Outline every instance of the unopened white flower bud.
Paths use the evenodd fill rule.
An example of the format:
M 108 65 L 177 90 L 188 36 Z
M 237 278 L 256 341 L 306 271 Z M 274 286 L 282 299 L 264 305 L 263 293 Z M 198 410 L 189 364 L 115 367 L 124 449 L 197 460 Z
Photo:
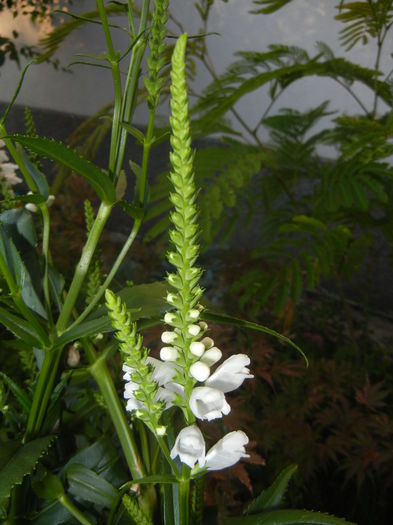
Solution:
M 198 335 L 201 330 L 200 326 L 193 324 L 192 324 L 188 326 L 188 333 L 192 336 L 194 337 Z
M 207 323 L 203 321 L 202 321 L 198 323 L 200 327 L 202 330 L 206 330 L 208 327 Z
M 164 319 L 165 323 L 169 324 L 173 323 L 176 319 L 176 315 L 174 313 L 168 312 L 167 312 L 164 317 Z
M 171 343 L 175 342 L 178 337 L 178 336 L 175 332 L 169 331 L 164 331 L 161 336 L 161 339 L 163 343 L 171 344 Z
M 179 354 L 176 348 L 172 347 L 162 347 L 160 351 L 160 357 L 162 361 L 174 361 L 178 358 Z
M 214 340 L 209 337 L 204 337 L 201 341 L 204 345 L 206 349 L 209 349 L 214 346 Z
M 187 315 L 188 319 L 192 320 L 196 320 L 198 319 L 200 315 L 200 311 L 196 309 L 192 309 L 188 311 Z
M 174 304 L 174 303 L 176 300 L 176 295 L 172 293 L 168 293 L 166 299 L 166 301 L 170 304 Z
M 216 347 L 212 347 L 204 353 L 201 359 L 201 360 L 209 366 L 211 366 L 216 363 L 222 358 L 222 354 L 221 350 Z
M 33 203 L 27 203 L 24 208 L 33 213 L 37 213 L 38 211 L 38 207 Z
M 195 363 L 190 367 L 190 373 L 197 381 L 202 382 L 206 381 L 210 374 L 210 368 L 204 363 L 200 361 Z
M 54 194 L 53 196 L 52 194 L 48 196 L 46 203 L 48 207 L 52 206 L 52 205 L 54 202 L 56 198 Z
M 203 343 L 202 342 L 198 342 L 194 341 L 196 342 L 192 342 L 190 346 L 190 352 L 194 355 L 198 357 L 200 357 L 204 354 L 205 350 L 205 347 Z
M 156 434 L 159 436 L 164 436 L 166 433 L 166 427 L 164 426 L 160 426 L 156 428 Z

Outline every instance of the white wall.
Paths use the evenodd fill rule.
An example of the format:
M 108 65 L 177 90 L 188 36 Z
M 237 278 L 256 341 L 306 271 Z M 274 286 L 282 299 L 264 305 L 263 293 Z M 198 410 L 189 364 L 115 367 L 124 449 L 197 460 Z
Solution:
M 338 0 L 294 0 L 292 4 L 273 15 L 252 15 L 248 12 L 253 6 L 251 0 L 215 0 L 208 30 L 220 32 L 220 36 L 209 36 L 209 47 L 213 61 L 218 72 L 222 72 L 231 61 L 235 50 L 263 50 L 271 43 L 285 43 L 303 47 L 311 53 L 316 52 L 314 43 L 319 40 L 326 42 L 337 53 L 342 53 L 337 38 L 341 25 L 333 20 Z M 55 71 L 50 66 L 44 64 L 37 66 L 31 66 L 17 102 L 34 107 L 41 107 L 88 115 L 94 112 L 111 99 L 111 76 L 106 70 L 74 65 L 72 74 Z M 359 106 L 345 91 L 330 80 L 316 78 L 303 80 L 290 87 L 276 108 L 289 106 L 301 109 L 306 109 L 327 99 L 332 99 L 331 108 L 349 112 L 359 112 Z M 75 53 L 85 52 L 100 53 L 104 51 L 104 41 L 96 25 L 88 24 L 71 36 L 57 55 L 64 66 L 76 58 Z M 198 30 L 200 21 L 193 5 L 194 0 L 171 0 L 172 10 L 190 34 Z M 265 92 L 258 92 L 240 101 L 237 107 L 245 119 L 252 126 L 269 101 Z M 0 101 L 10 100 L 20 72 L 12 62 L 0 68 Z M 364 47 L 359 45 L 347 55 L 364 66 L 373 67 L 377 47 L 371 45 Z M 389 71 L 391 63 L 392 36 L 386 43 L 382 64 L 385 71 Z M 42 32 L 42 28 L 35 29 L 26 25 L 23 32 L 27 40 L 32 41 Z M 87 10 L 94 6 L 94 0 L 74 0 L 74 7 L 81 11 Z M 206 84 L 209 78 L 202 67 L 197 82 L 197 90 Z M 372 102 L 367 88 L 358 89 L 358 93 L 368 105 Z M 3 13 L 0 17 L 0 34 L 11 27 Z M 141 110 L 136 114 L 140 124 L 144 121 L 145 111 Z

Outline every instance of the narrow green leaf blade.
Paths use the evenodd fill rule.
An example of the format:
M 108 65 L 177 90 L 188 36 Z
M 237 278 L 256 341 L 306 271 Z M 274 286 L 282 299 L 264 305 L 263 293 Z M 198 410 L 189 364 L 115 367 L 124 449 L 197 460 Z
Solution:
M 4 373 L 0 371 L 0 377 L 3 381 L 9 388 L 23 409 L 26 414 L 28 414 L 31 407 L 31 402 L 30 400 L 22 388 L 14 381 Z
M 280 473 L 271 485 L 260 493 L 260 495 L 251 502 L 246 511 L 247 515 L 255 514 L 264 510 L 271 510 L 281 505 L 290 480 L 297 469 L 297 465 L 293 464 L 285 468 Z
M 32 472 L 40 459 L 45 453 L 53 441 L 55 436 L 46 436 L 29 442 L 25 445 L 21 445 L 9 455 L 6 461 L 2 461 L 2 456 L 9 453 L 6 449 L 7 444 L 2 443 L 0 449 L 1 449 L 0 458 L 0 464 L 2 464 L 0 471 L 0 501 L 8 497 L 11 491 L 14 486 L 22 483 L 24 477 Z
M 345 520 L 328 514 L 305 510 L 296 510 L 288 509 L 286 510 L 280 510 L 265 512 L 259 515 L 257 515 L 235 518 L 231 518 L 224 520 L 224 525 L 356 525 L 353 523 Z
M 260 331 L 275 337 L 280 340 L 284 342 L 299 352 L 305 361 L 308 367 L 308 360 L 302 349 L 292 341 L 290 339 L 279 333 L 262 325 L 223 314 L 219 314 L 207 311 L 203 311 L 201 315 L 202 320 L 211 321 L 221 324 L 228 324 L 233 326 L 237 326 L 241 328 L 245 328 Z
M 37 335 L 32 329 L 30 324 L 26 320 L 15 315 L 11 313 L 4 308 L 0 308 L 0 323 L 2 324 L 11 332 L 17 337 L 21 339 L 31 346 L 40 348 L 41 344 Z
M 114 185 L 106 173 L 94 164 L 82 157 L 76 152 L 63 144 L 47 138 L 26 136 L 22 135 L 13 135 L 8 138 L 19 143 L 34 152 L 61 164 L 85 178 L 94 189 L 101 200 L 106 203 L 113 204 L 116 200 L 116 193 Z

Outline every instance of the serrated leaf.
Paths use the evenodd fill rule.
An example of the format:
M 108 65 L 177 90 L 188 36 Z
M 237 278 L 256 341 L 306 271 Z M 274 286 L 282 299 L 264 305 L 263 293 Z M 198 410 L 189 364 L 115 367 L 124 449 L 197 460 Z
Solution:
M 287 490 L 288 484 L 297 469 L 297 465 L 293 464 L 283 469 L 271 485 L 266 489 L 262 491 L 260 495 L 251 502 L 247 509 L 245 514 L 255 514 L 264 510 L 271 510 L 281 505 L 282 505 L 284 496 Z
M 63 144 L 47 138 L 18 135 L 8 137 L 12 140 L 19 143 L 38 154 L 57 162 L 80 175 L 87 180 L 94 189 L 101 200 L 108 204 L 113 204 L 116 200 L 116 193 L 114 185 L 107 174 L 94 164 L 82 157 L 76 152 Z
M 278 510 L 265 512 L 259 515 L 249 516 L 245 516 L 238 518 L 231 518 L 224 520 L 223 525 L 357 525 L 340 518 L 322 513 L 305 510 L 289 510 Z
M 0 501 L 8 497 L 13 487 L 22 483 L 24 477 L 32 472 L 40 459 L 44 454 L 54 440 L 54 436 L 46 436 L 29 442 L 27 444 L 18 446 L 18 448 L 11 451 L 11 447 L 6 444 L 2 443 L 0 449 Z M 6 450 L 7 445 L 10 450 Z
M 69 492 L 79 498 L 104 507 L 111 508 L 115 501 L 118 495 L 118 491 L 107 481 L 92 470 L 81 465 L 73 464 L 67 468 L 66 473 L 69 486 Z

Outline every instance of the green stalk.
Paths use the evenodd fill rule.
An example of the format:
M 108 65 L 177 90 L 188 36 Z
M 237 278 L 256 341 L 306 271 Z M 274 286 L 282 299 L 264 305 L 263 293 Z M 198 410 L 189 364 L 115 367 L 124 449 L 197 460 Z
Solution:
M 44 258 L 44 263 L 45 265 L 44 270 L 43 287 L 45 299 L 46 306 L 46 310 L 49 322 L 53 325 L 53 322 L 51 308 L 51 303 L 49 285 L 49 248 L 50 226 L 50 217 L 48 207 L 45 203 L 39 207 L 42 213 L 43 225 L 43 231 L 42 250 Z
M 179 507 L 180 525 L 189 525 L 190 509 L 190 488 L 189 469 L 183 464 L 183 473 L 187 476 L 179 480 Z
M 114 104 L 111 139 L 110 145 L 109 166 L 109 171 L 112 176 L 116 162 L 116 153 L 120 124 L 120 119 L 122 100 L 122 90 L 119 63 L 120 55 L 115 52 L 109 26 L 105 5 L 103 0 L 96 0 L 97 7 L 99 12 L 106 41 L 108 52 L 107 58 L 111 68 L 114 88 Z
M 96 382 L 104 398 L 109 413 L 111 417 L 122 447 L 130 471 L 134 479 L 142 478 L 145 474 L 144 468 L 139 457 L 138 451 L 122 406 L 115 388 L 113 382 L 112 378 L 106 365 L 104 356 L 101 356 L 96 360 L 95 355 L 90 349 L 87 353 L 88 357 L 91 362 L 90 371 Z
M 58 499 L 59 503 L 65 507 L 82 525 L 92 525 L 92 524 L 81 512 L 67 496 L 64 492 Z
M 72 324 L 69 328 L 70 330 L 76 326 L 86 318 L 94 308 L 102 297 L 105 291 L 109 286 L 112 280 L 116 274 L 120 266 L 128 252 L 132 244 L 136 237 L 141 225 L 141 220 L 136 220 L 133 228 L 126 242 L 123 246 L 117 258 L 105 280 L 96 293 L 93 299 L 85 309 Z
M 121 110 L 121 122 L 130 123 L 135 105 L 136 94 L 138 87 L 138 81 L 140 73 L 140 68 L 146 45 L 146 39 L 140 38 L 133 48 L 129 66 L 125 85 L 123 102 Z M 120 129 L 119 141 L 116 148 L 115 160 L 116 164 L 114 168 L 114 181 L 118 178 L 123 163 L 127 136 L 127 131 L 123 128 Z M 138 30 L 138 36 L 142 35 L 146 30 L 149 10 L 150 0 L 144 0 L 142 6 L 140 22 Z
M 32 405 L 30 410 L 25 433 L 23 440 L 25 442 L 38 435 L 41 429 L 52 392 L 57 373 L 62 352 L 62 347 L 55 350 L 47 350 L 45 353 L 43 362 L 34 392 L 33 396 Z
M 62 333 L 66 329 L 68 321 L 70 317 L 86 275 L 104 227 L 111 213 L 112 205 L 105 203 L 101 203 L 100 207 L 86 243 L 83 249 L 80 260 L 76 268 L 72 282 L 70 287 L 62 310 L 57 323 L 57 327 L 58 333 Z

